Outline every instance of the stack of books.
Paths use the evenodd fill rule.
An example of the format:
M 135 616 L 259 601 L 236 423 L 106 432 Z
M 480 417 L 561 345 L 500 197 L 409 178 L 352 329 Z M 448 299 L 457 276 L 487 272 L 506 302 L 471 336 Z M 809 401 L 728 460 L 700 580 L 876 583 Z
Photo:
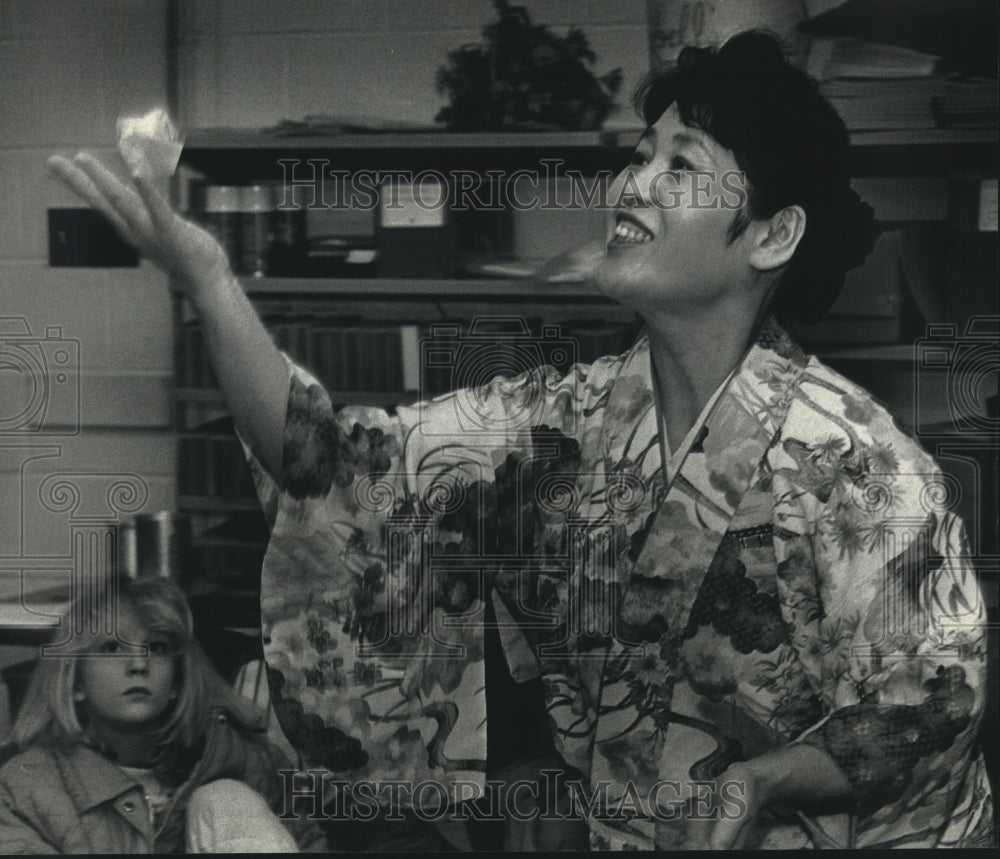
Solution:
M 1000 104 L 1000 89 L 997 79 L 955 79 L 947 82 L 943 91 L 932 98 L 932 107 L 938 127 L 960 129 L 998 129 L 998 104 Z
M 941 94 L 945 81 L 939 74 L 940 58 L 910 49 L 845 37 L 818 37 L 812 41 L 807 66 L 808 73 L 820 82 L 820 88 L 841 116 L 850 131 L 913 129 L 932 129 L 937 127 L 931 105 L 932 99 Z
M 956 45 L 955 33 L 943 23 L 952 19 L 948 3 L 905 3 L 900 0 L 865 3 L 855 0 L 809 21 L 800 28 L 812 36 L 805 70 L 818 82 L 851 131 L 919 129 L 997 129 L 997 107 L 1000 96 L 997 85 L 994 48 L 991 68 L 981 61 L 991 34 L 974 30 L 973 21 L 995 22 L 996 10 L 990 11 L 988 3 L 966 0 L 968 21 L 963 22 L 969 36 L 983 42 L 963 53 Z M 907 26 L 887 27 L 894 9 L 899 15 L 913 14 Z
M 820 81 L 820 90 L 835 107 L 850 131 L 947 128 L 954 129 L 989 129 L 998 127 L 998 107 L 1000 92 L 996 79 L 973 78 L 956 75 L 938 75 L 895 77 L 885 75 L 866 77 L 836 77 Z

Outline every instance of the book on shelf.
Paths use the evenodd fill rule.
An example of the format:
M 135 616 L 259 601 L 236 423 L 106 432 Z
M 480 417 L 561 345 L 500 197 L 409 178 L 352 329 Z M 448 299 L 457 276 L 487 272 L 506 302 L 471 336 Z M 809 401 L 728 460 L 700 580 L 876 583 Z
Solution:
M 269 315 L 262 319 L 276 346 L 312 373 L 332 392 L 357 392 L 388 393 L 418 390 L 417 369 L 419 365 L 419 328 L 413 325 L 366 323 L 336 318 L 301 315 Z M 213 389 L 216 385 L 205 347 L 203 330 L 198 323 L 182 326 L 178 334 L 177 367 L 176 377 L 179 387 L 190 390 Z
M 898 98 L 891 101 L 876 97 L 830 97 L 829 101 L 843 120 L 849 131 L 920 129 L 934 129 L 937 125 L 930 98 Z
M 997 128 L 997 107 L 1000 97 L 997 80 L 943 75 L 919 77 L 881 78 L 837 78 L 821 82 L 820 89 L 842 117 L 849 130 L 961 128 Z
M 426 366 L 422 359 L 422 341 L 428 337 L 429 330 L 413 324 L 342 322 L 335 317 L 272 314 L 264 317 L 264 322 L 277 347 L 310 372 L 327 388 L 339 404 L 339 394 L 365 396 L 400 394 L 400 401 L 410 401 L 412 395 L 435 395 L 449 391 L 454 385 L 454 368 Z M 571 320 L 559 326 L 566 335 L 575 338 L 579 346 L 579 360 L 589 363 L 604 355 L 617 354 L 627 348 L 635 332 L 633 323 L 611 323 L 601 320 Z M 189 392 L 215 389 L 215 381 L 208 363 L 203 330 L 196 322 L 181 328 L 177 376 L 179 386 Z M 534 328 L 540 326 L 540 320 L 534 320 Z
M 998 103 L 1000 103 L 1000 86 L 996 79 L 983 79 L 950 80 L 943 91 L 935 95 L 931 100 L 932 111 L 940 128 L 993 129 L 998 128 Z

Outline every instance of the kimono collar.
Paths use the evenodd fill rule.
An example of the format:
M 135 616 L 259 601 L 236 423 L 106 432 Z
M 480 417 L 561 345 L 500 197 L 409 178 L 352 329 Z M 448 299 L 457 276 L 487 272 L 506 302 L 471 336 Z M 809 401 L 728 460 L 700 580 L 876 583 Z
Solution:
M 605 443 L 610 462 L 636 463 L 648 485 L 654 488 L 640 549 L 629 567 L 625 585 L 624 610 L 626 623 L 642 626 L 659 614 L 671 636 L 679 634 L 718 547 L 784 420 L 807 365 L 806 357 L 774 320 L 769 320 L 717 397 L 669 484 L 655 489 L 663 468 L 659 441 L 660 423 L 656 414 L 648 340 L 643 335 L 627 358 L 609 398 Z M 645 588 L 632 589 L 626 582 L 659 579 L 663 602 L 648 602 Z M 625 402 L 643 404 L 633 410 L 631 426 L 626 421 Z
M 695 489 L 709 515 L 731 518 L 741 496 L 730 460 L 753 458 L 765 437 L 769 443 L 785 418 L 794 391 L 809 359 L 773 318 L 769 318 L 737 367 L 715 393 L 714 401 L 667 490 L 688 494 Z M 652 484 L 660 483 L 663 465 L 659 434 L 662 430 L 657 409 L 648 333 L 643 332 L 626 356 L 609 395 L 604 428 L 604 461 L 634 467 Z

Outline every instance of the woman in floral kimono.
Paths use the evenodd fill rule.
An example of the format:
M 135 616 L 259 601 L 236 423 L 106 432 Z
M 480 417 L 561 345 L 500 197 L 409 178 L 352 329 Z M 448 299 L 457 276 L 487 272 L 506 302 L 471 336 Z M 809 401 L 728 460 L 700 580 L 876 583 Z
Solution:
M 832 302 L 847 270 L 870 249 L 870 212 L 849 189 L 848 142 L 842 121 L 769 37 L 746 33 L 717 50 L 687 49 L 676 68 L 652 79 L 641 99 L 647 130 L 612 191 L 618 205 L 594 277 L 599 289 L 638 311 L 646 326 L 630 351 L 558 374 L 549 366 L 389 413 L 371 408 L 334 409 L 320 384 L 277 352 L 212 240 L 172 212 L 145 181 L 132 192 L 86 155 L 52 165 L 148 256 L 176 275 L 203 320 L 221 386 L 248 449 L 272 532 L 261 581 L 264 641 L 276 713 L 306 762 L 353 786 L 373 782 L 381 800 L 430 816 L 483 794 L 487 757 L 483 619 L 490 618 L 513 679 L 540 678 L 554 745 L 594 848 L 967 846 L 987 843 L 992 835 L 992 801 L 975 739 L 985 703 L 985 614 L 964 535 L 938 467 L 867 393 L 798 349 L 776 319 L 821 314 Z M 449 344 L 460 361 L 479 361 L 498 341 L 473 337 Z

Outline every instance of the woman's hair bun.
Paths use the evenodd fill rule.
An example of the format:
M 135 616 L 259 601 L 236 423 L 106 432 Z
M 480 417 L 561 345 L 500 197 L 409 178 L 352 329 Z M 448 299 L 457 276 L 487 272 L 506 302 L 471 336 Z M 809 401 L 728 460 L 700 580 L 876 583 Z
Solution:
M 873 207 L 861 198 L 853 188 L 846 188 L 843 218 L 846 228 L 842 249 L 844 259 L 843 272 L 848 271 L 862 264 L 872 250 L 881 230 L 879 223 L 876 219 Z

